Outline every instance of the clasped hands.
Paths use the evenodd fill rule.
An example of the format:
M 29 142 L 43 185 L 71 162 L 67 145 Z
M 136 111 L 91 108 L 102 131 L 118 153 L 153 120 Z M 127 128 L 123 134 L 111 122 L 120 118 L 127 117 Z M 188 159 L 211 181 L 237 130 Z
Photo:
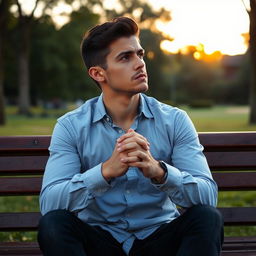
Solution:
M 105 179 L 109 181 L 113 178 L 118 177 L 124 175 L 127 171 L 129 167 L 138 167 L 141 171 L 145 177 L 156 180 L 157 182 L 162 183 L 163 178 L 165 174 L 164 170 L 160 166 L 158 161 L 153 158 L 150 152 L 150 145 L 146 138 L 145 138 L 130 128 L 125 134 L 118 138 L 113 152 L 111 157 L 107 161 L 103 163 L 102 168 L 102 174 Z

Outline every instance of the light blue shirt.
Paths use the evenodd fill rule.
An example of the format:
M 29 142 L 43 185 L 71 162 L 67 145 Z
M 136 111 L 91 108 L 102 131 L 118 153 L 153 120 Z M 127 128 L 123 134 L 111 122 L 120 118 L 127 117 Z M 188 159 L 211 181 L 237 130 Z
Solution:
M 50 155 L 45 171 L 40 199 L 40 204 L 42 215 L 54 209 L 66 209 L 74 213 L 83 221 L 91 225 L 97 225 L 110 232 L 119 243 L 123 243 L 123 250 L 128 254 L 135 238 L 144 239 L 157 229 L 161 224 L 170 222 L 180 215 L 175 205 L 186 208 L 199 204 L 216 206 L 217 196 L 217 186 L 213 180 L 205 157 L 202 152 L 203 148 L 199 142 L 197 133 L 187 114 L 182 110 L 160 103 L 155 99 L 141 94 L 138 114 L 131 128 L 146 138 L 150 143 L 150 150 L 153 157 L 157 160 L 162 160 L 167 164 L 168 174 L 165 183 L 160 185 L 152 183 L 150 179 L 144 177 L 140 170 L 134 167 L 129 168 L 126 174 L 120 177 L 113 179 L 108 183 L 104 178 L 101 171 L 102 163 L 111 157 L 117 139 L 126 132 L 113 123 L 104 106 L 102 95 L 87 101 L 79 108 L 59 118 L 54 130 L 50 146 Z

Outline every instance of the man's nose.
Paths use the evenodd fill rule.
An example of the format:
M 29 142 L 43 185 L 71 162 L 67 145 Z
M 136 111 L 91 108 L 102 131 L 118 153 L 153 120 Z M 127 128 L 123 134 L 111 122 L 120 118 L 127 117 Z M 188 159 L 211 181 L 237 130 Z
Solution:
M 145 66 L 145 64 L 144 59 L 138 56 L 136 56 L 135 65 L 134 65 L 136 70 Z

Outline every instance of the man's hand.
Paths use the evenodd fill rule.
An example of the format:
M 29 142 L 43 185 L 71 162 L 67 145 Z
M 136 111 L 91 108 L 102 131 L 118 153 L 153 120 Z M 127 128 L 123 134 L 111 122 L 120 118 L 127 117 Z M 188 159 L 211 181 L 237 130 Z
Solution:
M 105 162 L 103 163 L 102 168 L 102 174 L 104 178 L 108 181 L 113 178 L 118 177 L 124 175 L 127 171 L 129 167 L 129 165 L 123 160 L 128 157 L 128 153 L 136 150 L 142 147 L 145 149 L 149 149 L 149 144 L 146 139 L 142 136 L 136 133 L 132 130 L 130 129 L 128 132 L 117 140 L 117 143 L 111 157 Z M 130 156 L 130 162 L 132 161 L 136 162 L 140 161 L 139 157 L 134 156 Z M 125 150 L 121 149 L 122 145 L 125 145 Z
M 113 178 L 118 177 L 124 175 L 127 171 L 129 167 L 126 163 L 122 162 L 121 159 L 125 157 L 125 153 L 117 151 L 117 143 L 111 157 L 105 162 L 103 163 L 102 168 L 102 174 L 104 178 L 108 181 L 112 179 Z
M 121 162 L 129 166 L 138 167 L 142 172 L 145 177 L 156 180 L 159 183 L 163 183 L 163 179 L 165 172 L 160 166 L 158 161 L 153 158 L 149 150 L 149 142 L 141 135 L 130 129 L 127 133 L 120 137 L 117 141 L 118 142 L 117 147 L 118 152 L 123 153 L 127 153 L 121 156 Z

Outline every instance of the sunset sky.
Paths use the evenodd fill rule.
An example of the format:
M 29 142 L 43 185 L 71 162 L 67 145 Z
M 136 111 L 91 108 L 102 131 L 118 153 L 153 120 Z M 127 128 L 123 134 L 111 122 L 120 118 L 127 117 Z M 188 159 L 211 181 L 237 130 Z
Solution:
M 168 51 L 174 53 L 175 53 L 188 45 L 192 45 L 196 46 L 200 45 L 204 45 L 204 50 L 208 55 L 216 51 L 221 51 L 221 53 L 230 55 L 243 54 L 247 48 L 244 38 L 242 36 L 243 33 L 248 33 L 249 25 L 249 18 L 244 6 L 242 0 L 147 0 L 156 8 L 163 7 L 171 11 L 172 20 L 167 24 L 157 24 L 158 29 L 169 35 L 174 39 L 172 42 L 168 41 L 161 45 Z M 54 10 L 55 20 L 60 23 L 66 21 L 65 17 L 58 15 L 62 12 L 70 12 L 71 8 L 63 4 Z M 33 5 L 34 0 L 19 0 L 27 5 L 27 9 Z M 107 0 L 107 3 L 113 7 L 113 0 Z M 248 7 L 249 0 L 244 0 Z
M 205 52 L 209 54 L 217 50 L 225 54 L 233 55 L 245 53 L 247 47 L 241 34 L 248 32 L 249 26 L 249 20 L 248 15 L 242 2 L 242 0 L 157 0 L 159 1 L 149 0 L 152 1 L 152 5 L 161 5 L 172 11 L 172 21 L 167 25 L 159 25 L 158 27 L 175 39 L 172 42 L 166 43 L 166 48 L 171 52 L 175 52 L 187 45 L 195 45 L 204 44 Z M 245 3 L 249 3 L 246 0 Z

